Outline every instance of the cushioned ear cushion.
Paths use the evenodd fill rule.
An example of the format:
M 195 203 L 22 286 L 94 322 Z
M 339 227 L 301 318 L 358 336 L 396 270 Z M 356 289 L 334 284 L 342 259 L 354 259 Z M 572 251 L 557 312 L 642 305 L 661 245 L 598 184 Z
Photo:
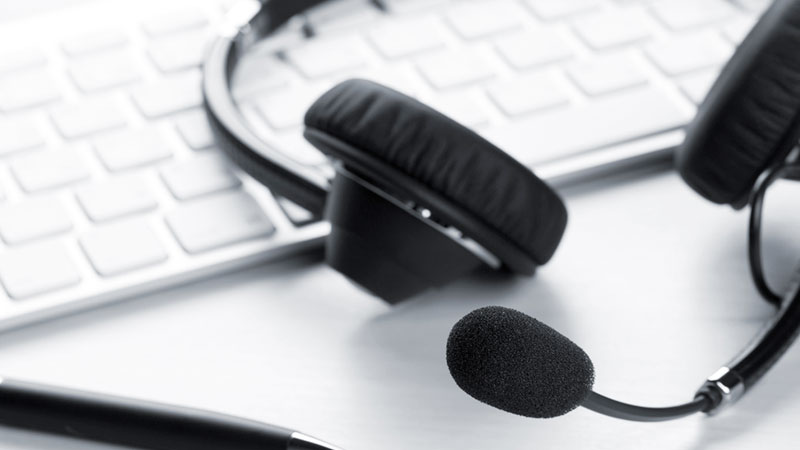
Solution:
M 796 143 L 800 134 L 800 59 L 797 54 L 800 47 L 800 0 L 777 0 L 765 13 L 739 47 L 718 78 L 688 130 L 686 140 L 676 154 L 678 168 L 685 181 L 699 193 L 713 202 L 730 204 L 737 208 L 745 205 L 750 191 L 761 173 L 773 164 L 786 157 Z
M 305 117 L 306 126 L 331 135 L 385 162 L 445 197 L 500 232 L 539 264 L 547 262 L 555 251 L 566 226 L 567 215 L 565 207 L 558 195 L 528 169 L 477 134 L 416 100 L 386 87 L 366 80 L 348 80 L 332 88 L 312 105 Z

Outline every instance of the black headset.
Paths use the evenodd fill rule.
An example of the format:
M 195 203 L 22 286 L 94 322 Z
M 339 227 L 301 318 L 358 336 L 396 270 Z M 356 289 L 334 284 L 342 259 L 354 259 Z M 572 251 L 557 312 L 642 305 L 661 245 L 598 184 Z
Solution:
M 285 196 L 331 222 L 332 230 L 326 241 L 326 259 L 331 266 L 381 298 L 394 303 L 434 286 L 441 286 L 482 265 L 529 276 L 554 254 L 566 227 L 568 213 L 560 197 L 534 173 L 476 133 L 409 96 L 367 80 L 351 79 L 335 86 L 312 105 L 305 116 L 305 138 L 334 161 L 335 177 L 331 180 L 293 164 L 258 138 L 239 114 L 229 92 L 231 75 L 240 56 L 251 44 L 323 1 L 269 0 L 228 36 L 216 42 L 205 70 L 205 106 L 222 149 L 249 174 L 269 187 L 276 195 Z M 760 294 L 782 309 L 747 350 L 709 378 L 690 403 L 671 408 L 645 408 L 623 404 L 591 392 L 593 369 L 579 351 L 566 350 L 568 339 L 551 339 L 553 330 L 533 325 L 513 312 L 490 309 L 467 317 L 454 328 L 448 347 L 448 362 L 457 384 L 477 399 L 518 414 L 547 417 L 568 411 L 581 404 L 598 412 L 633 420 L 666 420 L 699 411 L 711 412 L 733 401 L 760 378 L 793 341 L 800 327 L 800 301 L 795 287 L 786 296 L 774 292 L 764 280 L 760 250 L 760 227 L 763 196 L 775 179 L 798 176 L 796 147 L 800 134 L 800 22 L 800 0 L 777 0 L 763 15 L 720 74 L 675 154 L 676 167 L 687 184 L 708 200 L 740 209 L 751 204 L 750 253 L 751 271 Z M 574 372 L 541 372 L 543 343 L 559 351 Z M 524 346 L 500 358 L 516 338 Z M 547 414 L 533 407 L 549 397 Z M 520 339 L 526 328 L 540 343 Z M 487 357 L 487 348 L 496 350 L 494 358 Z M 531 385 L 534 374 L 545 378 Z
M 237 5 L 211 48 L 204 70 L 205 107 L 220 147 L 253 178 L 332 224 L 326 247 L 327 260 L 333 267 L 382 298 L 394 302 L 448 282 L 481 265 L 528 276 L 550 259 L 564 234 L 567 211 L 559 196 L 532 172 L 477 134 L 408 96 L 366 80 L 348 80 L 334 87 L 311 106 L 305 118 L 307 139 L 334 161 L 335 178 L 294 162 L 262 141 L 240 114 L 229 90 L 236 63 L 254 43 L 268 36 L 323 0 L 268 0 Z M 532 417 L 553 417 L 582 406 L 606 415 L 638 421 L 669 420 L 702 411 L 711 414 L 734 402 L 759 380 L 791 345 L 800 330 L 800 269 L 787 293 L 776 293 L 764 280 L 760 250 L 761 217 L 764 193 L 779 178 L 800 178 L 796 147 L 800 134 L 800 0 L 776 0 L 740 45 L 707 96 L 676 155 L 676 166 L 687 184 L 708 200 L 740 209 L 751 205 L 749 260 L 756 287 L 779 310 L 748 347 L 704 382 L 690 401 L 676 406 L 659 408 L 630 405 L 593 393 L 594 367 L 583 350 L 551 328 L 519 312 L 494 306 L 471 312 L 454 326 L 447 344 L 447 362 L 455 382 L 474 398 L 509 412 Z M 240 448 L 317 450 L 335 448 L 300 433 L 222 415 L 42 386 L 0 378 L 0 424 L 153 449 L 195 449 Z M 372 0 L 375 7 L 386 7 L 381 0 Z

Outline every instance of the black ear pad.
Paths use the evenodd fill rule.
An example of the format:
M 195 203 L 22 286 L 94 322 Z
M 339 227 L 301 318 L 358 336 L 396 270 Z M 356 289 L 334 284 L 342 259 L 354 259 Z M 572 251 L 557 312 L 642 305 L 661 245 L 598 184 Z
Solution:
M 348 80 L 334 87 L 314 103 L 305 116 L 306 135 L 312 143 L 319 144 L 320 134 L 344 142 L 345 146 L 318 145 L 320 149 L 343 161 L 346 166 L 366 159 L 388 166 L 429 189 L 474 220 L 498 232 L 514 246 L 520 249 L 537 264 L 543 264 L 551 258 L 563 234 L 567 219 L 566 208 L 557 194 L 527 168 L 474 132 L 416 100 L 384 86 L 365 80 Z M 492 250 L 481 236 L 468 236 Z M 465 232 L 468 224 L 450 223 Z M 361 174 L 369 178 L 380 179 L 380 175 L 372 173 Z M 436 213 L 435 209 L 423 199 L 418 199 Z
M 785 159 L 800 137 L 800 0 L 776 0 L 741 44 L 716 81 L 688 130 L 686 140 L 676 154 L 677 166 L 684 180 L 699 193 L 713 202 L 727 204 L 740 208 L 746 204 L 752 188 L 761 173 L 772 165 Z

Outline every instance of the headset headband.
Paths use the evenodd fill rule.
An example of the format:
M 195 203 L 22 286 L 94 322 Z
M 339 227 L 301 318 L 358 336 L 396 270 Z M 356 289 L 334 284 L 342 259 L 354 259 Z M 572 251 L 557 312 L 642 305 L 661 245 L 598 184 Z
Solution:
M 203 70 L 203 84 L 204 106 L 218 145 L 231 159 L 251 176 L 268 187 L 277 195 L 287 198 L 317 215 L 321 215 L 329 185 L 329 179 L 320 171 L 293 161 L 264 141 L 250 128 L 238 108 L 231 94 L 231 82 L 233 73 L 242 56 L 257 42 L 269 36 L 288 22 L 292 18 L 326 1 L 324 0 L 269 0 L 263 1 L 251 0 L 243 3 L 237 3 L 225 17 L 217 38 L 210 47 Z

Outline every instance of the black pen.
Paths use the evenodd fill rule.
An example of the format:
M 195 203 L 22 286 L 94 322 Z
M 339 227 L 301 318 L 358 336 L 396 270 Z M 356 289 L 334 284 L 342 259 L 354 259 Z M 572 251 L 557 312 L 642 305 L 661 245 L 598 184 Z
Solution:
M 13 427 L 138 448 L 159 450 L 341 450 L 333 446 L 298 432 L 254 421 L 201 410 L 98 394 L 0 378 L 0 424 Z

